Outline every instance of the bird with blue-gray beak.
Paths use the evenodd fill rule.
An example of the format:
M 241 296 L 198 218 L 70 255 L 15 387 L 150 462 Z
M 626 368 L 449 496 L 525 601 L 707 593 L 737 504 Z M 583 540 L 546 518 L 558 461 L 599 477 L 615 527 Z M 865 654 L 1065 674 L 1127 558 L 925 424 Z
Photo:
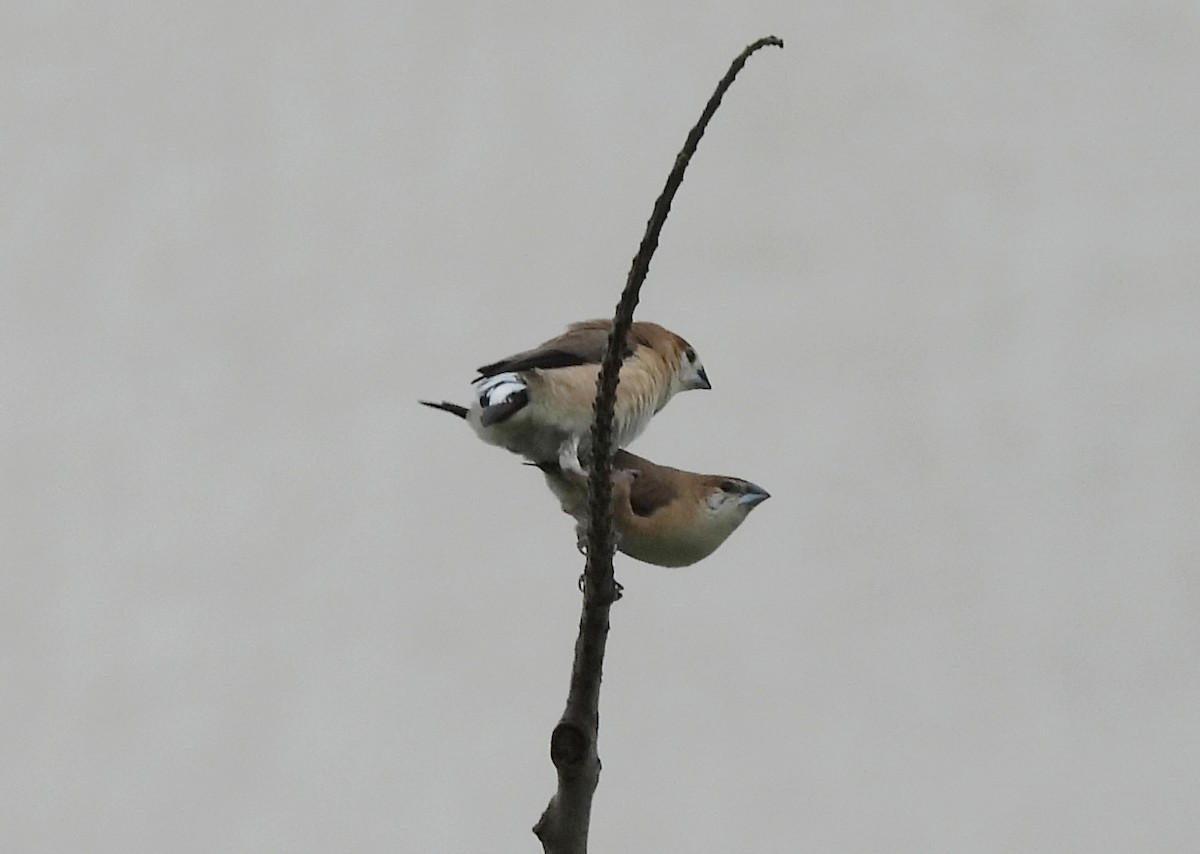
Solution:
M 612 495 L 613 521 L 617 550 L 637 560 L 664 567 L 688 566 L 711 555 L 745 520 L 750 511 L 771 496 L 765 489 L 744 479 L 691 472 L 660 465 L 620 449 L 613 455 Z M 587 476 L 549 461 L 537 464 L 564 511 L 576 520 L 577 545 L 582 551 L 586 543 L 588 524 Z
M 590 452 L 590 431 L 598 376 L 612 322 L 604 319 L 571 323 L 566 332 L 534 348 L 479 367 L 469 407 L 447 402 L 419 402 L 463 418 L 483 441 L 504 448 L 536 464 L 555 463 L 561 470 L 583 475 L 580 457 Z M 680 391 L 711 388 L 707 374 L 693 347 L 680 336 L 656 323 L 634 322 L 628 334 L 617 386 L 613 422 L 613 447 L 624 448 L 645 430 L 652 418 Z

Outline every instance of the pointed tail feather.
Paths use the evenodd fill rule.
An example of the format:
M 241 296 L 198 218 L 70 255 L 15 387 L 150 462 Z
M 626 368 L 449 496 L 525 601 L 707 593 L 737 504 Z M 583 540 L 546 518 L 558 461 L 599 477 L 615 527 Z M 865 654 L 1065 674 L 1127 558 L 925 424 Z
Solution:
M 466 407 L 443 401 L 441 403 L 419 400 L 418 402 L 426 406 L 448 412 L 460 418 L 465 419 L 468 411 Z

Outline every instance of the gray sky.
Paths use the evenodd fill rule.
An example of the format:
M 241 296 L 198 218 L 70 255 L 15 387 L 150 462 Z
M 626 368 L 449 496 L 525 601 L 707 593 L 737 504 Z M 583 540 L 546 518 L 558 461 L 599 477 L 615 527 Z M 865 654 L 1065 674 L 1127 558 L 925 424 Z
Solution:
M 473 367 L 554 335 L 570 320 L 610 314 L 655 195 L 712 86 L 745 43 L 773 32 L 788 45 L 753 57 L 717 115 L 675 203 L 638 312 L 687 336 L 707 364 L 715 389 L 676 398 L 632 449 L 663 464 L 754 479 L 774 494 L 711 559 L 671 571 L 617 559 L 627 596 L 614 610 L 602 704 L 602 777 L 591 831 L 595 851 L 782 852 L 1194 852 L 1200 845 L 1200 393 L 1200 98 L 1200 15 L 1194 2 L 824 4 L 670 3 L 454 5 L 450 4 L 15 3 L 0 25 L 0 391 L 3 488 L 0 516 L 0 849 L 17 852 L 537 851 L 530 829 L 554 789 L 547 737 L 563 706 L 578 612 L 573 528 L 534 473 L 416 398 L 465 400 Z

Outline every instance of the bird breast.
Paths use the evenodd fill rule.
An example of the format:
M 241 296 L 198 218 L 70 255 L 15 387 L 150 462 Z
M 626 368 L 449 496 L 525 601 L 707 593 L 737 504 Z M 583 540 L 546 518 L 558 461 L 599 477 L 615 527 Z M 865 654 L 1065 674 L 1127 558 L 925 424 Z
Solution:
M 531 415 L 538 423 L 557 426 L 563 433 L 581 436 L 584 446 L 588 444 L 599 365 L 580 365 L 543 371 L 529 371 L 527 378 L 533 390 Z M 622 447 L 629 444 L 643 432 L 656 412 L 664 406 L 671 396 L 671 371 L 663 360 L 648 348 L 639 348 L 639 352 L 623 364 L 617 389 L 613 425 L 615 447 Z

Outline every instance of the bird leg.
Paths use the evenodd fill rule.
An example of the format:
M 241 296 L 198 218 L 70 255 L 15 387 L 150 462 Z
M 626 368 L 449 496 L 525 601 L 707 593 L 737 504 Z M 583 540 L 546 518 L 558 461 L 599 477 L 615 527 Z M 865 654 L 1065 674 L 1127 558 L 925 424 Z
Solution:
M 561 445 L 559 453 L 559 465 L 562 472 L 581 476 L 586 478 L 587 474 L 584 470 L 579 459 L 579 452 L 580 436 L 575 436 Z
M 613 469 L 612 478 L 614 505 L 624 502 L 628 503 L 630 486 L 640 475 L 639 471 L 628 469 Z M 584 510 L 575 515 L 576 521 L 577 549 L 579 553 L 586 556 L 590 522 L 588 513 Z M 619 550 L 622 537 L 620 529 L 617 523 L 616 513 L 614 512 L 612 531 L 615 549 Z
M 588 530 L 588 520 L 586 515 L 577 516 L 576 528 L 577 540 L 576 546 L 581 555 L 587 556 Z M 622 597 L 623 586 L 614 580 L 614 601 Z M 621 536 L 619 531 L 613 529 L 614 547 L 619 548 Z M 578 581 L 578 587 L 583 593 L 586 574 L 580 574 Z
M 576 545 L 578 552 L 586 557 L 589 534 L 588 522 L 586 518 L 577 519 L 576 528 L 577 540 Z M 621 533 L 614 527 L 613 531 L 614 549 L 619 550 L 622 538 Z
M 586 518 L 577 519 L 576 528 L 577 541 L 576 543 L 577 551 L 582 555 L 587 556 L 587 527 Z

